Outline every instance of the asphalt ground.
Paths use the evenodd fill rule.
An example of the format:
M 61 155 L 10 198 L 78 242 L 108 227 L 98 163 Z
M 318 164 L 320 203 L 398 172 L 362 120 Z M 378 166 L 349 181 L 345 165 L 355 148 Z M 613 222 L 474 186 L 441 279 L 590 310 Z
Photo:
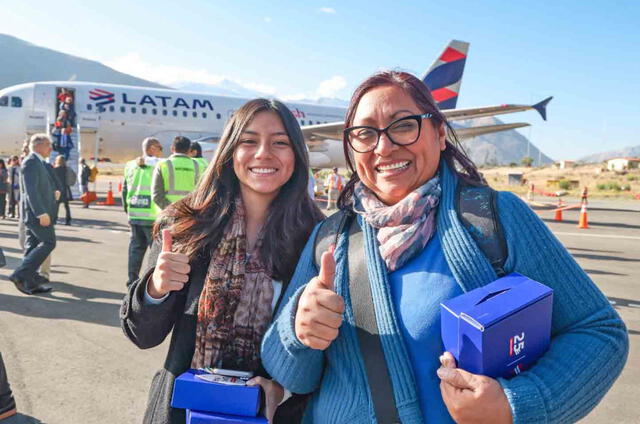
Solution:
M 58 245 L 53 255 L 51 279 L 54 291 L 47 295 L 23 296 L 6 278 L 22 257 L 17 238 L 17 224 L 15 220 L 0 221 L 0 242 L 8 261 L 7 267 L 0 269 L 0 346 L 20 414 L 7 420 L 5 424 L 42 423 L 141 423 L 151 377 L 163 363 L 168 343 L 145 351 L 140 350 L 126 339 L 119 326 L 119 304 L 124 294 L 127 269 L 128 225 L 120 206 L 95 206 L 83 210 L 77 202 L 72 205 L 73 226 L 56 226 Z M 631 342 L 631 352 L 623 373 L 602 402 L 583 422 L 588 423 L 638 423 L 640 408 L 637 398 L 640 389 L 640 206 L 640 202 L 593 202 L 588 213 L 590 229 L 577 229 L 579 210 L 565 211 L 563 223 L 553 221 L 553 210 L 541 208 L 535 209 L 606 295 L 627 324 Z

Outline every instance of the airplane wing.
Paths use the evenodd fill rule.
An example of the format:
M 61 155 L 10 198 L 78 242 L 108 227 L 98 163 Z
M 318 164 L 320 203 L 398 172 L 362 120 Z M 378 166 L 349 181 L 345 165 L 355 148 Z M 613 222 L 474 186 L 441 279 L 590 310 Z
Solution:
M 550 97 L 542 101 L 533 105 L 503 105 L 464 109 L 450 109 L 442 111 L 449 121 L 456 121 L 519 112 L 529 110 L 537 110 L 545 121 L 546 119 L 546 107 L 553 97 Z M 310 147 L 316 144 L 322 145 L 322 140 L 326 139 L 341 140 L 344 126 L 344 122 L 333 122 L 331 123 L 302 126 L 302 132 Z M 530 125 L 526 123 L 514 123 L 512 124 L 504 124 L 465 128 L 463 127 L 456 128 L 456 133 L 461 139 L 473 137 L 479 135 L 486 134 L 518 128 Z
M 458 140 L 462 140 L 472 138 L 481 135 L 504 131 L 524 127 L 531 125 L 527 123 L 509 123 L 507 124 L 500 124 L 483 126 L 471 127 L 461 127 L 455 128 L 455 133 L 458 139 Z
M 553 97 L 551 96 L 538 103 L 531 105 L 517 105 L 507 104 L 496 106 L 492 106 L 464 109 L 451 109 L 442 111 L 449 121 L 454 121 L 482 117 L 513 113 L 529 110 L 536 110 L 545 121 L 546 119 L 546 107 Z

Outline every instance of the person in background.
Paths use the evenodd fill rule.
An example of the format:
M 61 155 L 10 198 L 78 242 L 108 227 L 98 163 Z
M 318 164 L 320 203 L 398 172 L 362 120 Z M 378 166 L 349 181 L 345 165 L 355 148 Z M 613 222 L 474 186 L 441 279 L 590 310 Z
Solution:
M 142 156 L 127 163 L 125 167 L 122 194 L 124 209 L 128 216 L 130 227 L 130 237 L 128 253 L 128 274 L 127 287 L 136 281 L 147 249 L 152 243 L 152 227 L 155 221 L 158 210 L 152 200 L 152 194 L 151 190 L 153 170 L 162 154 L 163 148 L 157 138 L 149 137 L 142 141 Z
M 261 372 L 260 343 L 280 296 L 293 272 L 301 247 L 322 214 L 307 194 L 308 155 L 303 136 L 295 117 L 283 103 L 275 100 L 255 99 L 240 107 L 227 122 L 214 160 L 193 193 L 171 205 L 160 215 L 155 231 L 154 252 L 162 251 L 149 269 L 130 288 L 123 302 L 120 314 L 124 331 L 134 344 L 143 349 L 159 345 L 172 332 L 171 340 L 164 366 L 152 381 L 144 424 L 185 424 L 185 410 L 170 408 L 175 378 L 190 368 L 216 367 L 250 371 L 258 375 L 247 383 L 264 389 L 267 418 L 271 419 L 283 396 L 282 388 Z
M 58 186 L 61 192 L 61 194 L 58 203 L 58 211 L 60 203 L 64 204 L 66 214 L 65 225 L 71 225 L 71 213 L 69 204 L 69 200 L 71 196 L 71 193 L 69 185 L 69 181 L 75 181 L 75 173 L 71 175 L 73 171 L 66 166 L 66 160 L 62 155 L 58 155 L 55 160 L 53 171 L 58 181 Z
M 325 181 L 325 189 L 327 192 L 327 203 L 326 210 L 329 210 L 335 207 L 335 204 L 343 188 L 342 179 L 338 172 L 338 168 L 334 167 L 331 172 L 327 177 Z
M 8 189 L 9 171 L 3 159 L 0 158 L 0 219 L 5 219 L 6 207 L 6 201 Z
M 11 219 L 16 217 L 16 206 L 18 205 L 20 197 L 20 161 L 19 156 L 15 155 L 10 157 L 9 161 L 9 165 L 8 172 L 9 170 L 8 185 L 9 200 L 8 215 Z M 18 210 L 19 213 L 19 207 Z
M 190 147 L 189 156 L 194 160 L 200 165 L 200 174 L 203 175 L 209 163 L 202 155 L 202 149 L 201 145 L 197 141 L 193 141 Z
M 88 186 L 91 173 L 91 170 L 83 157 L 80 161 L 80 179 L 81 189 L 84 196 L 85 194 L 85 199 L 87 194 L 89 190 Z M 83 208 L 89 208 L 89 203 L 87 200 L 83 200 Z
M 316 253 L 315 236 L 309 240 L 262 345 L 262 360 L 267 372 L 279 383 L 295 393 L 313 393 L 303 421 L 316 424 L 357 422 L 450 423 L 572 423 L 580 420 L 596 406 L 622 371 L 628 355 L 629 339 L 625 325 L 608 300 L 531 208 L 511 192 L 492 192 L 474 164 L 461 149 L 454 132 L 424 82 L 407 72 L 387 71 L 373 75 L 356 87 L 346 114 L 343 141 L 347 164 L 353 173 L 340 198 L 336 218 L 347 220 L 329 236 L 337 241 L 335 247 Z M 493 282 L 499 274 L 520 273 L 553 289 L 551 346 L 535 364 L 511 378 L 492 378 L 460 370 L 450 352 L 443 352 L 440 316 L 441 302 Z M 470 195 L 475 207 L 494 207 L 508 253 L 503 269 L 493 268 L 460 219 L 456 194 L 461 184 L 489 195 L 494 202 Z M 358 340 L 369 341 L 377 332 L 380 356 Z M 369 387 L 376 372 L 391 381 Z M 357 320 L 363 309 L 371 311 L 372 319 Z M 389 387 L 391 394 L 376 397 L 382 384 Z
M 157 206 L 162 210 L 171 204 L 183 198 L 193 191 L 199 180 L 202 171 L 199 163 L 189 157 L 188 155 L 191 148 L 191 141 L 186 137 L 178 136 L 173 139 L 171 148 L 172 154 L 166 159 L 159 162 L 155 167 L 152 179 L 152 199 Z
M 21 173 L 21 219 L 26 225 L 25 255 L 21 263 L 9 277 L 20 291 L 29 295 L 51 291 L 51 287 L 43 284 L 36 271 L 54 249 L 56 245 L 56 237 L 53 225 L 57 214 L 56 184 L 51 172 L 47 168 L 44 161 L 50 154 L 52 150 L 51 141 L 47 134 L 35 134 L 30 138 L 29 147 L 31 152 L 23 161 Z

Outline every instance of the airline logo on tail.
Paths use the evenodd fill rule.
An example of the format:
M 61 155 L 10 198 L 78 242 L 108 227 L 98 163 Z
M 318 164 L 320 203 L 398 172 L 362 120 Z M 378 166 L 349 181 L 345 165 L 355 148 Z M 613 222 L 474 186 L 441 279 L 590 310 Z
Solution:
M 440 109 L 455 109 L 457 101 L 469 46 L 467 42 L 452 40 L 446 47 L 443 52 L 435 62 L 431 66 L 422 80 L 429 88 Z
M 96 106 L 101 107 L 110 104 L 115 103 L 114 94 L 105 90 L 99 89 L 94 89 L 89 92 L 90 96 L 90 99 L 96 102 Z

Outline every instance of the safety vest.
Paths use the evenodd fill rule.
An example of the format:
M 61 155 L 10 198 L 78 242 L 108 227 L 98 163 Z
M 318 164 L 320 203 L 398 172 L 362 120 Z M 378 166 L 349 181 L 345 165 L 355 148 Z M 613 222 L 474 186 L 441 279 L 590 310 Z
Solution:
M 191 192 L 195 187 L 200 177 L 200 165 L 196 161 L 189 157 L 185 156 L 177 156 L 173 155 L 166 160 L 161 161 L 158 165 L 162 176 L 167 199 L 173 203 L 183 198 Z
M 200 171 L 200 176 L 201 178 L 204 174 L 204 172 L 208 166 L 209 162 L 204 157 L 200 157 L 198 158 L 191 158 L 194 160 L 197 162 L 198 162 Z
M 153 221 L 156 219 L 159 209 L 152 200 L 152 184 L 153 166 L 139 166 L 136 160 L 128 161 L 125 168 L 125 177 L 127 185 L 127 195 L 125 200 L 127 203 L 127 212 L 130 220 L 142 220 Z

